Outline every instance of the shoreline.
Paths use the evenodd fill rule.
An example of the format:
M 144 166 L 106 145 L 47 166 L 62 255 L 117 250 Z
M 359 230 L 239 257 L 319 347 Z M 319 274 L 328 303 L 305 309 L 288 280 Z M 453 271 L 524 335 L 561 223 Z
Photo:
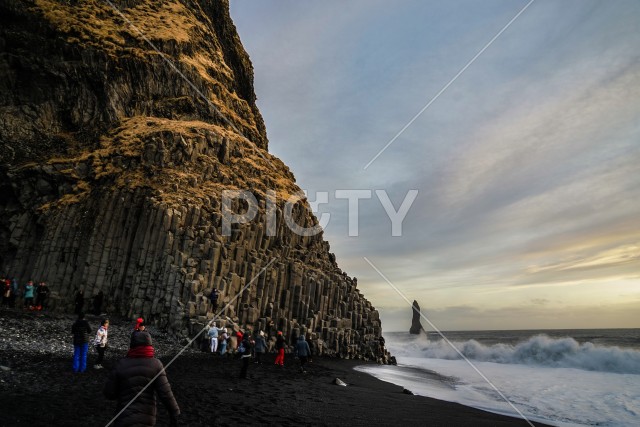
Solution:
M 231 426 L 240 424 L 297 426 L 301 425 L 392 425 L 403 423 L 455 426 L 498 426 L 529 425 L 523 420 L 484 411 L 455 403 L 403 393 L 403 387 L 380 380 L 369 374 L 355 370 L 355 366 L 378 365 L 361 361 L 317 357 L 307 367 L 307 374 L 298 372 L 299 362 L 290 354 L 286 355 L 284 369 L 273 365 L 275 354 L 266 354 L 261 365 L 251 364 L 247 381 L 238 378 L 241 362 L 233 357 L 225 357 L 188 349 L 167 368 L 167 375 L 182 413 L 178 420 L 180 426 Z M 3 426 L 49 426 L 106 425 L 115 413 L 115 403 L 102 398 L 102 389 L 110 368 L 126 352 L 118 345 L 107 350 L 103 370 L 88 369 L 84 374 L 71 373 L 71 355 L 66 346 L 56 352 L 38 351 L 20 345 L 33 338 L 42 340 L 43 329 L 62 328 L 69 321 L 68 316 L 51 319 L 34 316 L 7 316 L 3 310 L 0 315 L 2 337 L 0 349 L 0 365 L 10 364 L 10 371 L 0 370 L 0 411 Z M 180 348 L 171 346 L 159 336 L 153 340 L 162 350 L 159 357 L 166 365 Z M 12 337 L 7 335 L 7 326 L 17 322 L 26 322 L 24 331 Z M 168 416 L 163 406 L 158 403 L 158 426 L 168 425 Z M 345 387 L 332 384 L 336 377 L 349 384 Z M 90 352 L 88 366 L 92 366 L 95 354 Z M 65 330 L 60 332 L 62 338 L 67 337 Z

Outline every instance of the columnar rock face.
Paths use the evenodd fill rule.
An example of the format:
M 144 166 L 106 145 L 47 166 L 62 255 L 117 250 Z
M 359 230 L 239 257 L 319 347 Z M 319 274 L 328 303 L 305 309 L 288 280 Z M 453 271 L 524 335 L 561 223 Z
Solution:
M 227 0 L 161 1 L 125 0 L 109 2 L 89 0 L 2 0 L 0 8 L 0 272 L 16 277 L 22 283 L 30 279 L 47 281 L 52 289 L 52 308 L 68 311 L 78 288 L 89 298 L 104 291 L 106 309 L 131 317 L 142 316 L 180 336 L 194 336 L 214 315 L 207 297 L 214 287 L 220 291 L 219 305 L 225 323 L 248 329 L 282 330 L 288 337 L 306 333 L 319 352 L 386 361 L 386 350 L 378 348 L 381 326 L 378 313 L 359 291 L 356 282 L 339 269 L 321 233 L 307 236 L 294 233 L 284 220 L 288 213 L 284 201 L 301 193 L 289 168 L 269 153 L 265 127 L 255 103 L 252 66 L 229 17 Z M 225 190 L 248 190 L 257 203 L 257 213 L 251 221 L 232 224 L 229 234 L 224 232 Z M 299 227 L 312 227 L 318 223 L 302 197 L 289 215 Z M 241 214 L 248 206 L 237 198 L 231 204 L 231 213 Z

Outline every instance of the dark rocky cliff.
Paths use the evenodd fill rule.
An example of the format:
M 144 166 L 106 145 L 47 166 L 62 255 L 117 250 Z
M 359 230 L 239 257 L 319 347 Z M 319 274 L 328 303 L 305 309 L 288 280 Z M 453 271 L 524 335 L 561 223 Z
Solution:
M 230 19 L 227 0 L 156 1 L 146 0 L 112 1 L 123 17 L 107 1 L 1 0 L 0 5 L 0 272 L 17 277 L 21 284 L 30 279 L 47 281 L 52 289 L 52 309 L 70 310 L 76 289 L 83 289 L 88 299 L 103 290 L 107 310 L 131 317 L 142 316 L 182 337 L 195 334 L 213 315 L 207 297 L 213 287 L 220 289 L 219 307 L 231 302 L 224 314 L 224 322 L 247 328 L 264 328 L 271 322 L 288 336 L 307 331 L 315 346 L 326 353 L 352 357 L 379 358 L 378 339 L 382 330 L 378 313 L 356 288 L 356 280 L 342 273 L 321 234 L 299 237 L 283 223 L 284 200 L 300 191 L 290 170 L 269 152 L 264 123 L 255 104 L 252 66 Z M 234 225 L 230 236 L 222 234 L 222 190 L 251 190 L 259 203 L 259 213 L 252 222 Z M 292 212 L 297 224 L 309 227 L 317 223 L 303 199 Z M 267 233 L 267 192 L 276 194 L 276 233 Z M 235 302 L 231 300 L 254 278 L 250 285 Z

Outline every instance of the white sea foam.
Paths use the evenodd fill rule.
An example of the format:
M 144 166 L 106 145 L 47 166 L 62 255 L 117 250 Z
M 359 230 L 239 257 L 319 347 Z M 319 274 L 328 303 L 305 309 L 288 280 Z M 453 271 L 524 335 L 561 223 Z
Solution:
M 472 360 L 508 364 L 518 364 L 554 367 L 576 368 L 592 371 L 636 374 L 640 374 L 640 351 L 615 347 L 601 347 L 588 342 L 581 344 L 571 337 L 556 339 L 543 335 L 538 335 L 516 345 L 497 344 L 488 346 L 473 340 L 451 343 L 467 358 Z M 419 338 L 414 338 L 401 342 L 390 342 L 394 355 L 402 357 L 421 357 L 452 360 L 460 359 L 459 355 L 445 340 L 429 341 L 422 334 Z
M 518 413 L 495 391 L 494 386 L 521 412 L 530 420 L 563 427 L 593 425 L 615 427 L 640 425 L 640 351 L 598 346 L 587 343 L 581 344 L 570 338 L 553 339 L 540 334 L 514 346 L 505 344 L 485 345 L 472 340 L 455 342 L 456 347 L 491 381 L 490 385 L 444 341 L 429 342 L 423 337 L 398 337 L 387 340 L 387 345 L 398 361 L 399 366 L 367 366 L 360 369 L 386 381 L 403 386 L 417 394 L 454 402 L 494 412 L 518 417 Z

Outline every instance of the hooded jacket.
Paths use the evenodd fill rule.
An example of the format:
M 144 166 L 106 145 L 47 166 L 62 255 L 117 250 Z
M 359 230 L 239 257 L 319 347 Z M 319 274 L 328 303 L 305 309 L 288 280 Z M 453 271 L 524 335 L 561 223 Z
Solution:
M 152 357 L 127 357 L 118 361 L 109 376 L 102 393 L 110 400 L 117 400 L 117 413 L 131 401 L 132 402 L 115 421 L 114 425 L 119 427 L 130 426 L 155 426 L 157 409 L 155 404 L 158 397 L 172 417 L 176 417 L 181 413 L 173 394 L 161 361 Z M 136 399 L 132 401 L 157 374 L 157 378 Z
M 298 357 L 307 357 L 311 356 L 311 351 L 308 343 L 305 339 L 304 335 L 300 335 L 296 344 L 295 350 Z

